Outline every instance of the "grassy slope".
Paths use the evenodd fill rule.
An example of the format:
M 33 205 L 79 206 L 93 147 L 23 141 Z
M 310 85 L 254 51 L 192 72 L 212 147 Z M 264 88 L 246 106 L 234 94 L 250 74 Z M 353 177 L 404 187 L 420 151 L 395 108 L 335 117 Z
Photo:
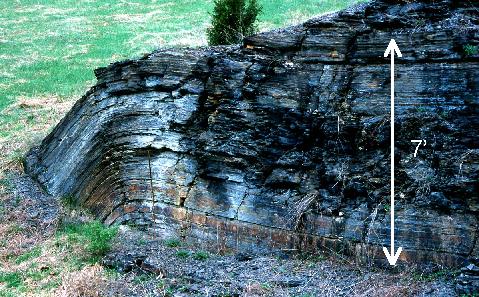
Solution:
M 205 32 L 210 20 L 208 13 L 212 8 L 212 2 L 191 0 L 175 1 L 153 1 L 147 0 L 125 1 L 102 1 L 98 4 L 88 0 L 20 0 L 13 3 L 6 1 L 0 1 L 1 38 L 0 43 L 0 76 L 2 80 L 0 92 L 0 109 L 13 102 L 20 96 L 38 96 L 55 94 L 60 97 L 68 97 L 81 94 L 94 79 L 92 69 L 115 60 L 136 56 L 162 46 L 194 46 L 206 44 Z M 302 21 L 313 15 L 339 9 L 358 0 L 341 1 L 287 0 L 282 1 L 270 0 L 263 0 L 264 13 L 261 17 L 260 29 L 264 30 Z
M 197 46 L 206 44 L 205 31 L 209 24 L 213 1 L 183 0 L 179 1 L 157 0 L 126 0 L 122 1 L 108 0 L 101 1 L 81 0 L 0 0 L 0 127 L 0 167 L 21 157 L 28 146 L 40 139 L 47 131 L 68 109 L 73 101 L 95 82 L 93 69 L 117 60 L 135 57 L 159 47 L 170 46 Z M 264 12 L 260 19 L 260 29 L 265 30 L 303 21 L 314 15 L 340 9 L 359 0 L 261 0 Z

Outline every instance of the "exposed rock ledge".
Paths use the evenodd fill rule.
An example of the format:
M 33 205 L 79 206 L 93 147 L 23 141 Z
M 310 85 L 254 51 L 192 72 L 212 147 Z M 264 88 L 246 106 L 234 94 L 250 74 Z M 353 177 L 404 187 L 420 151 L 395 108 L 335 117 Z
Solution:
M 272 248 L 331 249 L 354 255 L 359 260 L 386 263 L 381 246 L 389 246 L 389 60 L 382 56 L 390 38 L 395 38 L 404 57 L 396 59 L 396 189 L 397 193 L 396 244 L 404 249 L 399 262 L 457 265 L 470 256 L 479 256 L 478 232 L 479 104 L 479 54 L 472 50 L 479 42 L 479 10 L 468 1 L 409 2 L 395 5 L 392 1 L 377 1 L 315 19 L 298 26 L 248 37 L 240 47 L 159 50 L 138 60 L 124 61 L 96 70 L 98 82 L 72 109 L 40 146 L 31 150 L 26 159 L 26 170 L 54 195 L 70 195 L 108 224 L 126 222 L 155 227 L 164 234 L 177 234 L 192 240 L 209 240 L 221 248 L 267 250 Z M 414 158 L 412 139 L 426 139 L 427 143 Z

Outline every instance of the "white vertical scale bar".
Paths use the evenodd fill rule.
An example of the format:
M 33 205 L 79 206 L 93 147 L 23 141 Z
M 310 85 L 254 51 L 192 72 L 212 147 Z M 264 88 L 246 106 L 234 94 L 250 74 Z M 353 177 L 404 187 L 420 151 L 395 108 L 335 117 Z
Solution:
M 394 113 L 395 102 L 394 97 L 394 57 L 395 55 L 393 51 L 391 54 L 391 114 L 391 120 L 390 124 L 391 134 L 391 175 L 390 173 L 391 201 L 390 211 L 391 219 L 391 254 L 394 254 L 395 250 L 394 245 L 394 211 L 395 207 L 394 202 L 394 194 L 395 196 L 394 187 L 395 183 L 394 182 L 394 171 L 395 167 L 394 148 L 395 139 L 394 128 L 394 118 L 395 114 Z
M 390 123 L 391 129 L 391 174 L 390 178 L 391 188 L 391 206 L 390 204 L 391 228 L 390 230 L 391 234 L 391 248 L 390 252 L 383 246 L 383 250 L 390 264 L 394 266 L 402 250 L 400 246 L 395 254 L 394 249 L 394 215 L 395 211 L 394 198 L 394 169 L 395 171 L 394 146 L 395 141 L 394 132 L 394 110 L 395 106 L 394 93 L 395 92 L 394 87 L 394 56 L 396 52 L 399 57 L 403 57 L 394 39 L 391 39 L 389 44 L 384 54 L 384 57 L 387 57 L 390 53 L 391 57 L 391 102 L 391 119 Z

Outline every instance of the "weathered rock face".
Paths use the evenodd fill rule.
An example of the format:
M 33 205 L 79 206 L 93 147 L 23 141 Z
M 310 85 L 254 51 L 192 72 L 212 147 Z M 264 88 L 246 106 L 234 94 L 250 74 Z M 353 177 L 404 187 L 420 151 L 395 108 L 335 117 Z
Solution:
M 415 2 L 377 1 L 311 20 L 302 25 L 246 38 L 242 47 L 160 50 L 140 59 L 116 63 L 96 71 L 98 82 L 75 106 L 39 147 L 32 150 L 27 157 L 26 168 L 51 194 L 73 196 L 79 204 L 89 208 L 107 224 L 128 222 L 154 227 L 166 234 L 175 233 L 190 239 L 208 240 L 224 248 L 261 250 L 275 248 L 332 249 L 355 255 L 358 259 L 386 263 L 381 247 L 389 245 L 390 96 L 389 59 L 382 57 L 390 39 L 394 37 L 404 56 L 396 59 L 396 246 L 403 246 L 400 262 L 458 265 L 468 256 L 478 256 L 479 172 L 478 110 L 479 62 L 479 12 L 469 1 Z M 413 139 L 426 139 L 415 158 Z

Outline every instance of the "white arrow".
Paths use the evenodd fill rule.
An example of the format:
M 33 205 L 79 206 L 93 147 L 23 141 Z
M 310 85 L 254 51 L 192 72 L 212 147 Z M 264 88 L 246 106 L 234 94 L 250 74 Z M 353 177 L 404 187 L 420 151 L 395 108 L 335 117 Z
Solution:
M 391 126 L 391 178 L 390 176 L 391 184 L 391 204 L 390 208 L 391 222 L 391 239 L 391 248 L 389 253 L 386 247 L 383 247 L 384 252 L 390 264 L 391 265 L 395 265 L 402 250 L 402 247 L 399 247 L 396 253 L 394 247 L 394 105 L 394 58 L 395 56 L 394 51 L 399 57 L 403 57 L 394 39 L 391 39 L 387 48 L 384 54 L 384 58 L 391 54 Z

